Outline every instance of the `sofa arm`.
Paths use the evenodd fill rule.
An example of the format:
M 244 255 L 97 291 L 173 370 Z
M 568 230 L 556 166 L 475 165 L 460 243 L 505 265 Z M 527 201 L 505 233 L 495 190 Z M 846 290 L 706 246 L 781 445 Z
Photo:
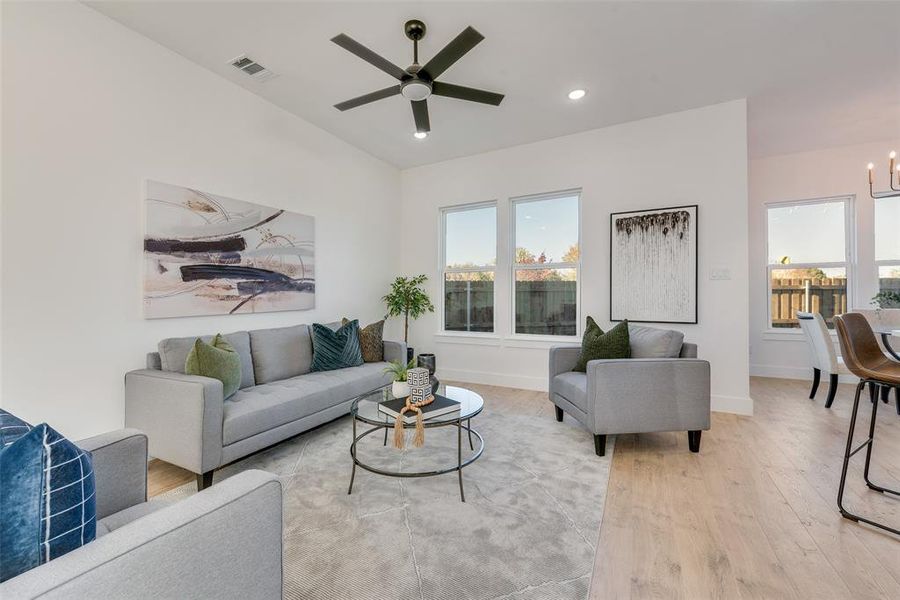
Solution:
M 147 469 L 148 447 L 147 436 L 137 429 L 121 429 L 78 441 L 77 446 L 91 454 L 96 488 L 96 513 L 98 519 L 147 501 Z
M 594 433 L 603 434 L 701 430 L 709 429 L 710 417 L 710 366 L 707 361 L 695 359 L 620 359 L 589 361 L 587 367 L 587 389 L 589 416 L 594 426 Z
M 581 355 L 581 345 L 561 345 L 559 346 L 552 346 L 549 351 L 549 380 L 562 373 L 572 371 L 576 365 Z
M 143 598 L 150 594 L 155 598 L 198 598 L 280 600 L 282 596 L 282 487 L 277 477 L 266 472 L 250 470 L 238 474 L 197 494 L 131 522 L 80 548 L 0 584 L 0 598 Z
M 206 377 L 154 370 L 138 370 L 127 373 L 125 379 L 125 422 L 128 427 L 134 427 L 145 432 L 149 440 L 149 452 L 152 456 L 199 474 L 213 470 L 220 465 L 222 454 L 223 406 L 223 386 L 220 380 Z
M 383 353 L 384 361 L 390 362 L 395 361 L 406 363 L 407 345 L 405 342 L 393 341 L 384 340 L 383 343 Z

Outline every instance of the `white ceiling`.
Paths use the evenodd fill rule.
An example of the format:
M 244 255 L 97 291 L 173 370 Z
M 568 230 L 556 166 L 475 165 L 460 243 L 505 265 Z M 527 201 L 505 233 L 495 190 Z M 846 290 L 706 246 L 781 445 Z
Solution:
M 745 97 L 749 100 L 750 155 L 761 156 L 894 138 L 900 136 L 900 2 L 717 2 L 608 2 L 600 3 L 470 2 L 364 3 L 320 2 L 87 2 L 90 6 L 159 43 L 380 158 L 404 168 Z M 410 104 L 398 96 L 341 113 L 332 104 L 396 83 L 391 77 L 328 41 L 342 31 L 405 69 L 411 61 L 412 46 L 401 29 L 408 18 L 421 18 L 429 29 L 419 51 L 423 63 L 469 24 L 487 38 L 440 77 L 442 81 L 506 93 L 499 108 L 440 97 L 429 99 L 432 133 L 425 141 L 414 140 Z M 227 61 L 244 52 L 280 75 L 262 84 L 233 69 Z M 565 93 L 579 86 L 589 91 L 581 102 L 569 102 Z

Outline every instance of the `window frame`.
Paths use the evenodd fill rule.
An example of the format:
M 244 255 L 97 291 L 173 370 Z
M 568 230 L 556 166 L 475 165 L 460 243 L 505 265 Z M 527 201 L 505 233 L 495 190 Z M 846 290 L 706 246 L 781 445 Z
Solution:
M 508 213 L 509 227 L 508 250 L 509 305 L 510 309 L 508 337 L 515 340 L 556 341 L 566 342 L 579 341 L 583 332 L 582 321 L 581 277 L 582 243 L 582 187 L 557 191 L 513 197 L 509 198 Z M 577 197 L 577 243 L 579 250 L 578 260 L 574 263 L 558 262 L 529 265 L 517 265 L 516 260 L 516 209 L 517 205 L 531 202 L 569 197 L 573 195 Z M 576 332 L 572 336 L 545 334 L 517 333 L 516 328 L 516 272 L 521 270 L 569 269 L 575 268 L 576 274 Z
M 477 202 L 440 207 L 440 244 L 439 259 L 440 287 L 441 291 L 438 304 L 438 308 L 440 312 L 440 335 L 457 336 L 468 336 L 492 338 L 497 336 L 497 275 L 499 259 L 500 219 L 498 203 L 495 199 Z M 446 279 L 447 274 L 456 273 L 477 273 L 486 272 L 494 274 L 493 311 L 492 332 L 450 330 L 446 329 L 445 317 Z M 480 209 L 494 207 L 495 215 L 495 261 L 493 266 L 484 266 L 460 268 L 448 268 L 446 255 L 447 215 L 453 213 Z
M 812 268 L 844 268 L 846 275 L 847 302 L 848 310 L 856 304 L 856 275 L 854 266 L 856 262 L 855 194 L 795 200 L 764 202 L 764 219 L 766 286 L 766 321 L 764 333 L 773 334 L 803 335 L 799 328 L 777 328 L 772 326 L 772 271 L 787 268 L 797 269 Z M 843 262 L 790 263 L 790 265 L 770 264 L 769 229 L 769 209 L 796 206 L 803 206 L 832 203 L 844 202 L 844 232 L 845 254 Z
M 881 291 L 880 276 L 880 267 L 894 267 L 900 269 L 900 256 L 890 258 L 880 259 L 874 259 L 875 269 L 875 292 L 877 293 Z M 877 201 L 891 200 L 900 204 L 900 197 L 887 197 L 875 200 L 873 206 L 873 219 L 877 219 Z M 877 249 L 877 239 L 873 241 Z

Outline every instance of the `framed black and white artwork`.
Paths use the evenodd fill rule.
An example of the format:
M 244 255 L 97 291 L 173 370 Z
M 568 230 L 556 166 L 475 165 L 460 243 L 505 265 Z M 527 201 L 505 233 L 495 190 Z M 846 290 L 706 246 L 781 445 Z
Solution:
M 610 214 L 610 321 L 626 320 L 637 322 L 673 323 L 698 323 L 697 297 L 698 293 L 698 205 L 690 205 L 667 208 L 617 213 Z

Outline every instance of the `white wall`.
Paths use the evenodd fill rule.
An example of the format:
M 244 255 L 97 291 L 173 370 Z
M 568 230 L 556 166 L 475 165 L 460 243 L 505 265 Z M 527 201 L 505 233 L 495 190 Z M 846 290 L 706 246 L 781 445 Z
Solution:
M 398 258 L 389 241 L 395 238 L 399 191 L 398 171 L 78 3 L 2 3 L 3 118 L 2 321 L 3 329 L 2 400 L 4 407 L 32 422 L 48 421 L 65 434 L 79 438 L 123 425 L 123 373 L 143 365 L 145 353 L 164 337 L 322 321 L 352 314 L 367 322 L 381 316 L 381 297 L 398 269 Z M 316 216 L 317 309 L 310 311 L 144 321 L 141 317 L 142 182 L 150 178 Z
M 900 150 L 900 138 L 892 141 L 854 145 L 809 152 L 776 156 L 752 160 L 749 167 L 750 273 L 750 313 L 751 375 L 811 379 L 812 372 L 808 365 L 807 347 L 800 332 L 767 332 L 768 294 L 766 267 L 766 203 L 838 196 L 854 196 L 856 247 L 848 303 L 851 308 L 871 309 L 869 302 L 878 289 L 877 272 L 874 262 L 874 200 L 869 196 L 866 166 L 870 161 L 876 164 L 876 190 L 887 188 L 887 157 L 890 150 Z
M 674 326 L 685 332 L 687 341 L 699 343 L 701 357 L 712 361 L 713 408 L 744 413 L 752 412 L 748 381 L 747 186 L 746 102 L 741 100 L 568 136 L 403 171 L 403 230 L 415 231 L 414 239 L 402 254 L 403 272 L 429 274 L 432 297 L 440 296 L 438 237 L 440 233 L 439 207 L 492 200 L 498 201 L 501 236 L 499 248 L 507 248 L 509 197 L 576 188 L 582 188 L 582 229 L 581 314 L 594 316 L 602 326 L 608 324 L 609 212 L 699 203 L 699 324 Z M 547 342 L 512 340 L 508 301 L 495 307 L 497 339 L 476 339 L 438 334 L 442 324 L 438 313 L 424 317 L 411 326 L 411 341 L 419 351 L 435 351 L 440 375 L 455 379 L 539 389 L 547 389 Z M 498 265 L 496 298 L 509 298 L 509 264 Z M 711 281 L 708 273 L 714 266 L 731 269 L 731 280 Z

